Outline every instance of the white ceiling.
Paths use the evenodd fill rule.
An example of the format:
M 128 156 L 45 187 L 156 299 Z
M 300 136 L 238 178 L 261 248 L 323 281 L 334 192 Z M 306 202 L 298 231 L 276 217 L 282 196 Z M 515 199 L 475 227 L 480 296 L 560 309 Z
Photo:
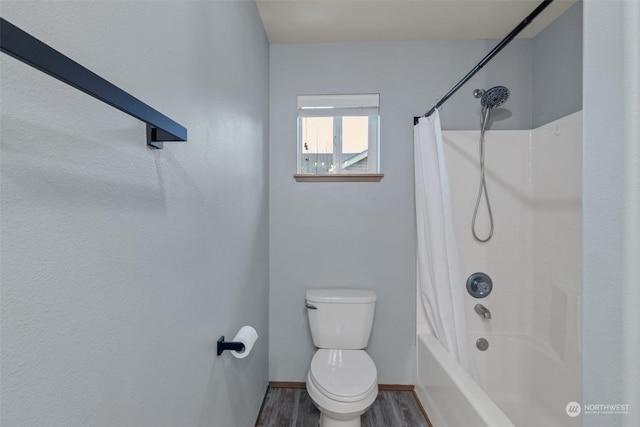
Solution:
M 267 35 L 271 43 L 314 43 L 337 42 L 401 41 L 500 39 L 508 34 L 540 4 L 540 0 L 256 0 Z M 577 0 L 554 0 L 518 37 L 528 38 L 533 37 L 572 5 Z

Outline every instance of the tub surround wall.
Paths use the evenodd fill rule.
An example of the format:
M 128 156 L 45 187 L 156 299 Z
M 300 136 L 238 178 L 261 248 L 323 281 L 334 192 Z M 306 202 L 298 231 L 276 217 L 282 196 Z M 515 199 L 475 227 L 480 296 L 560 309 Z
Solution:
M 557 355 L 576 369 L 580 367 L 581 306 L 582 284 L 582 111 L 538 128 L 532 132 L 530 145 L 531 161 L 530 197 L 531 219 L 532 273 L 530 314 L 533 335 L 548 343 Z M 579 380 L 579 372 L 575 370 L 571 373 Z
M 451 189 L 454 224 L 460 255 L 463 280 L 476 272 L 484 272 L 491 277 L 494 285 L 492 293 L 481 300 L 475 299 L 465 292 L 465 313 L 469 333 L 506 334 L 531 334 L 530 298 L 523 297 L 523 293 L 531 297 L 533 280 L 531 223 L 532 219 L 530 187 L 530 145 L 531 131 L 487 131 L 485 138 L 485 172 L 494 221 L 494 231 L 492 239 L 486 243 L 476 243 L 471 233 L 471 221 L 477 196 L 480 175 L 478 154 L 479 132 L 461 131 L 445 131 L 443 136 Z M 476 232 L 483 238 L 489 234 L 489 222 L 484 195 L 477 214 Z M 491 310 L 492 320 L 484 320 L 473 311 L 475 303 L 481 303 Z
M 1 139 L 2 317 L 2 424 L 18 426 L 245 426 L 254 424 L 267 384 L 268 299 L 268 44 L 254 2 L 19 2 L 2 1 L 0 12 L 5 18 L 189 128 L 187 143 L 166 143 L 163 151 L 146 147 L 144 124 L 6 55 L 0 55 L 2 71 Z M 260 336 L 249 357 L 238 361 L 226 353 L 216 358 L 215 343 L 220 335 L 233 336 L 244 323 L 255 326 Z
M 494 237 L 487 243 L 479 244 L 471 235 L 470 224 L 477 195 L 479 175 L 477 132 L 445 131 L 444 136 L 451 187 L 455 229 L 465 278 L 477 271 L 484 271 L 492 277 L 495 288 L 490 296 L 481 300 L 466 295 L 467 321 L 471 333 L 532 335 L 552 347 L 559 356 L 579 361 L 581 271 L 582 157 L 582 113 L 578 112 L 531 131 L 488 131 L 485 140 L 487 184 L 495 223 Z M 488 233 L 488 216 L 483 196 L 478 215 L 477 225 L 481 237 Z M 490 321 L 483 320 L 472 311 L 478 301 L 490 308 L 493 315 Z
M 485 139 L 487 184 L 495 223 L 494 237 L 487 243 L 478 243 L 472 239 L 470 224 L 478 188 L 479 173 L 477 132 L 457 131 L 444 131 L 445 150 L 451 185 L 454 225 L 459 246 L 464 278 L 477 271 L 488 273 L 493 279 L 493 293 L 480 301 L 466 294 L 465 306 L 468 329 L 480 384 L 499 405 L 505 407 L 515 424 L 522 425 L 548 412 L 538 425 L 555 425 L 576 420 L 565 420 L 564 404 L 580 398 L 580 347 L 581 258 L 582 172 L 582 113 L 578 112 L 531 131 L 487 131 Z M 483 201 L 478 215 L 479 235 L 484 237 L 488 230 L 486 208 Z M 519 409 L 512 409 L 513 404 L 500 404 L 504 397 L 503 383 L 509 383 Z M 524 380 L 514 374 L 525 365 L 541 367 L 536 378 L 523 376 Z M 472 309 L 477 302 L 484 305 L 493 313 L 490 320 L 481 319 Z M 489 340 L 489 350 L 484 354 L 476 349 L 475 342 L 480 336 Z M 525 402 L 540 406 L 539 414 L 535 417 L 524 410 Z M 506 349 L 516 348 L 509 360 L 500 360 Z M 541 355 L 528 358 L 528 353 Z M 501 377 L 500 369 L 507 373 Z

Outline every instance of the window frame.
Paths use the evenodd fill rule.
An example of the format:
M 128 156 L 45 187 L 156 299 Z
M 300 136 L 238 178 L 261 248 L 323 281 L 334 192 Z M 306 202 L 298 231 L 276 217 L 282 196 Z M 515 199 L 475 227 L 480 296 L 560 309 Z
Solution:
M 379 181 L 384 176 L 380 172 L 380 127 L 379 94 L 343 94 L 341 95 L 299 95 L 297 113 L 297 136 L 296 147 L 297 165 L 295 177 L 298 181 Z M 303 120 L 309 117 L 331 117 L 333 125 L 333 142 L 332 159 L 337 171 L 329 173 L 303 173 Z M 353 117 L 360 116 L 368 117 L 367 173 L 349 171 L 344 169 L 345 162 L 342 151 L 342 133 L 343 117 Z

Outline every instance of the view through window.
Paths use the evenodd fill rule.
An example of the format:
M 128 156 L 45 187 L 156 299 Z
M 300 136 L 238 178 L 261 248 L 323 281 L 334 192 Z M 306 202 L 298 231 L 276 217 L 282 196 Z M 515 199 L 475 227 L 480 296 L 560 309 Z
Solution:
M 379 139 L 379 94 L 367 94 L 365 95 L 319 95 L 298 97 L 298 174 L 328 174 L 379 173 L 378 151 Z

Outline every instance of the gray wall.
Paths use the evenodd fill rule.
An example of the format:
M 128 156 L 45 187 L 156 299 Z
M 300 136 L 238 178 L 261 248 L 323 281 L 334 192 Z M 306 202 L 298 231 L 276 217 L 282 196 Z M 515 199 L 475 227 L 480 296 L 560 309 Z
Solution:
M 625 415 L 583 415 L 583 427 L 611 426 L 628 427 L 640 425 L 640 368 L 637 362 L 640 352 L 640 318 L 638 277 L 640 273 L 640 127 L 640 3 L 633 1 L 616 2 L 586 1 L 584 7 L 584 126 L 583 281 L 583 393 L 582 402 L 597 404 L 629 404 L 629 412 Z
M 0 55 L 2 69 L 1 192 L 2 424 L 9 426 L 248 426 L 254 423 L 267 383 L 268 299 L 268 44 L 254 2 L 2 2 L 1 15 L 186 126 L 190 135 L 187 143 L 166 143 L 164 151 L 146 148 L 144 124 L 5 55 Z M 249 357 L 240 361 L 227 354 L 216 358 L 215 344 L 220 334 L 231 338 L 244 323 L 254 325 L 261 336 Z
M 533 39 L 533 89 L 532 93 L 533 109 L 533 117 L 532 124 L 534 128 L 550 122 L 582 109 L 582 26 L 583 2 L 579 1 L 570 8 Z
M 314 351 L 303 306 L 304 291 L 311 286 L 346 285 L 375 289 L 379 299 L 372 340 L 368 349 L 377 365 L 380 383 L 413 383 L 415 327 L 415 226 L 413 178 L 412 117 L 423 114 L 498 43 L 494 40 L 478 41 L 289 45 L 271 45 L 270 110 L 271 114 L 270 175 L 270 380 L 303 381 Z M 480 103 L 472 95 L 473 89 L 504 85 L 511 89 L 511 98 L 495 115 L 491 129 L 529 129 L 542 117 L 553 120 L 580 109 L 582 84 L 570 85 L 567 93 L 547 90 L 536 105 L 532 94 L 547 80 L 552 79 L 555 85 L 562 85 L 581 69 L 581 57 L 575 59 L 581 49 L 581 5 L 571 7 L 558 23 L 534 39 L 513 41 L 445 104 L 441 116 L 443 128 L 451 130 L 479 129 Z M 381 168 L 385 176 L 380 183 L 307 184 L 294 182 L 296 165 L 296 98 L 297 94 L 362 93 L 381 94 Z M 534 108 L 546 109 L 546 101 L 555 106 L 553 110 L 534 112 Z M 553 60 L 564 51 L 568 60 Z M 567 38 L 558 46 L 557 37 Z

